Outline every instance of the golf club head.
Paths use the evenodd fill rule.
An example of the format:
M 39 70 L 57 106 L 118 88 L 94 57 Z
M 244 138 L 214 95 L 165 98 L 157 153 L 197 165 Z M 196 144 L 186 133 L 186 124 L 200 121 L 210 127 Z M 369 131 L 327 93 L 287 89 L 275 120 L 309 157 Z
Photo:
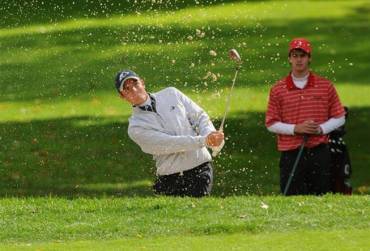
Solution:
M 236 49 L 231 49 L 228 54 L 231 60 L 235 61 L 235 62 L 240 64 L 241 62 L 241 58 L 239 54 Z

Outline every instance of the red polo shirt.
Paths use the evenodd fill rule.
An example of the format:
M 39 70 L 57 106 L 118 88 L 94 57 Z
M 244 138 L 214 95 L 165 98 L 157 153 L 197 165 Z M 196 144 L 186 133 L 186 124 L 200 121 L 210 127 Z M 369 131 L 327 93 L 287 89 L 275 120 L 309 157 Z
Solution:
M 287 77 L 280 80 L 271 88 L 265 122 L 267 128 L 277 122 L 281 122 L 291 124 L 298 124 L 308 120 L 312 120 L 320 124 L 325 122 L 331 118 L 338 118 L 345 115 L 344 107 L 341 104 L 334 86 L 330 81 L 311 72 L 310 72 L 306 86 L 302 89 L 297 88 L 294 84 L 290 73 Z M 284 135 L 278 134 L 278 150 L 283 151 L 292 150 L 298 148 L 302 143 L 302 135 Z M 328 143 L 328 135 L 310 135 L 306 147 L 313 147 L 323 143 Z

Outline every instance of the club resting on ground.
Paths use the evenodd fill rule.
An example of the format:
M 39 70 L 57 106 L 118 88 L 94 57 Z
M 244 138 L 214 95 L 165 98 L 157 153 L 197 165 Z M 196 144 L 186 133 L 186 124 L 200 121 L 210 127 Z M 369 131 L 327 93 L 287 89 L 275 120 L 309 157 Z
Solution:
M 241 58 L 239 54 L 236 50 L 237 49 L 231 49 L 228 54 L 231 60 L 233 60 L 236 64 L 236 69 L 234 77 L 232 81 L 231 89 L 227 98 L 225 109 L 222 121 L 220 126 L 219 129 L 220 132 L 223 132 L 225 120 L 228 112 L 229 112 L 232 93 L 235 83 L 238 73 L 241 67 L 241 62 L 242 64 Z M 212 150 L 212 156 L 215 157 L 217 156 L 222 149 L 225 143 L 224 140 L 221 145 L 217 147 L 213 147 Z
M 292 170 L 290 174 L 286 185 L 283 194 L 286 195 L 287 195 L 288 191 L 294 176 L 296 172 L 296 169 L 301 158 L 305 145 L 306 144 L 308 139 L 308 135 L 304 135 L 303 137 L 303 141 L 299 149 L 299 151 L 294 163 Z

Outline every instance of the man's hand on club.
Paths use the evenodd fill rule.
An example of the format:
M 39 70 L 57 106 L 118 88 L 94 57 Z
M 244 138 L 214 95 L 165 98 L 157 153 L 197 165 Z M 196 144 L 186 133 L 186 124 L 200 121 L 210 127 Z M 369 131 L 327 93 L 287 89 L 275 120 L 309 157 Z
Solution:
M 206 145 L 209 147 L 217 147 L 221 145 L 224 139 L 224 133 L 220 131 L 217 131 L 209 133 L 206 139 Z
M 322 130 L 319 124 L 311 120 L 307 120 L 309 121 L 304 121 L 303 123 L 297 124 L 295 125 L 294 132 L 296 134 L 316 134 L 314 135 L 321 134 L 322 132 Z

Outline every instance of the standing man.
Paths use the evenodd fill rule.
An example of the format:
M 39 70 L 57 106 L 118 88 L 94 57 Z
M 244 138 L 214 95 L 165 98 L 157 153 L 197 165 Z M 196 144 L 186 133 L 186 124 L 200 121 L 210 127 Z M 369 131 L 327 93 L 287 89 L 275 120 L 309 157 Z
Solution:
M 213 181 L 213 173 L 211 161 L 211 156 L 206 147 L 216 147 L 222 144 L 224 139 L 223 133 L 216 131 L 207 114 L 189 98 L 174 87 L 166 88 L 156 93 L 147 93 L 144 82 L 134 71 L 124 70 L 117 74 L 115 82 L 116 87 L 121 97 L 133 106 L 132 115 L 129 120 L 128 134 L 132 140 L 140 146 L 143 152 L 151 154 L 156 162 L 157 172 L 157 178 L 153 187 L 156 194 L 200 197 L 210 194 Z
M 291 66 L 291 72 L 285 77 L 275 83 L 270 92 L 265 121 L 265 125 L 269 131 L 277 134 L 277 146 L 279 151 L 281 151 L 280 166 L 280 186 L 282 194 L 286 186 L 301 145 L 304 144 L 302 155 L 295 172 L 289 188 L 286 194 L 291 195 L 312 194 L 317 195 L 326 193 L 331 191 L 332 178 L 330 168 L 330 153 L 328 145 L 328 134 L 345 123 L 345 112 L 343 107 L 340 102 L 335 88 L 329 80 L 317 75 L 309 70 L 311 59 L 312 51 L 310 42 L 303 38 L 297 38 L 290 41 L 288 59 Z

